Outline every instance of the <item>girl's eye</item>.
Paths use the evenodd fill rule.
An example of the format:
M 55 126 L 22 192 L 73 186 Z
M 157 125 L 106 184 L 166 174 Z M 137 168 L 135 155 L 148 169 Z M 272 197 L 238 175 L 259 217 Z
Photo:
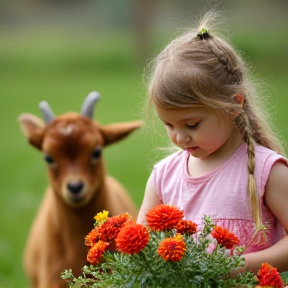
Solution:
M 186 124 L 187 129 L 188 128 L 193 128 L 191 129 L 196 128 L 198 127 L 196 126 L 198 126 L 200 122 L 195 123 L 197 124 L 190 125 Z
M 173 125 L 168 123 L 164 123 L 165 126 L 169 128 L 173 128 Z
M 101 157 L 102 151 L 101 147 L 96 147 L 93 152 L 92 155 L 92 160 L 96 160 Z

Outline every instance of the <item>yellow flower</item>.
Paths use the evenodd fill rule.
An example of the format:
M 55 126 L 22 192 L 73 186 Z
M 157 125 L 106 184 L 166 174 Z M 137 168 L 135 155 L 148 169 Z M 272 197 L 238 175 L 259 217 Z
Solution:
M 179 241 L 183 240 L 183 236 L 179 233 L 176 233 L 175 237 L 174 235 L 175 240 Z
M 95 220 L 100 222 L 105 221 L 108 217 L 109 212 L 105 210 L 102 211 L 104 212 L 101 212 L 97 213 L 97 214 L 94 218 Z

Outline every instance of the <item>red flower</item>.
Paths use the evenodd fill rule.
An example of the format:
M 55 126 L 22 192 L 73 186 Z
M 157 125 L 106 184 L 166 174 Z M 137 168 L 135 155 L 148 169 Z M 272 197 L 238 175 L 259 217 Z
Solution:
M 180 261 L 183 257 L 185 253 L 186 249 L 186 244 L 180 234 L 177 234 L 175 237 L 171 238 L 167 238 L 162 241 L 159 246 L 157 250 L 157 253 L 166 261 L 168 260 L 174 262 Z
M 128 254 L 132 254 L 139 253 L 147 244 L 149 240 L 150 236 L 148 230 L 144 225 L 138 224 L 128 224 L 123 227 L 118 234 L 115 241 L 116 242 L 116 246 L 119 251 Z
M 182 220 L 180 221 L 179 221 L 176 227 L 177 231 L 177 233 L 184 234 L 195 234 L 197 230 L 197 224 L 191 221 L 186 220 Z
M 260 287 L 269 287 L 280 288 L 284 287 L 284 284 L 279 273 L 276 268 L 267 263 L 263 263 L 260 268 L 257 275 L 258 279 L 258 284 L 259 282 Z
M 102 241 L 99 241 L 91 247 L 88 252 L 87 257 L 87 261 L 91 263 L 92 265 L 96 265 L 96 264 L 100 263 L 100 261 L 103 255 L 106 250 L 106 247 L 110 244 Z
M 129 214 L 125 213 L 120 215 L 111 217 L 112 218 L 107 219 L 107 221 L 100 225 L 95 227 L 85 238 L 85 244 L 88 246 L 92 246 L 100 240 L 109 243 L 109 248 L 108 246 L 107 250 L 115 250 L 115 239 L 123 225 L 125 223 L 131 219 L 131 217 Z
M 97 243 L 100 239 L 99 229 L 100 228 L 96 227 L 87 235 L 86 234 L 85 241 L 85 245 L 88 246 L 92 246 Z
M 160 204 L 155 207 L 149 211 L 147 212 L 146 217 L 149 227 L 155 230 L 162 231 L 167 229 L 171 229 L 175 228 L 178 222 L 183 219 L 184 212 L 175 207 L 171 205 Z
M 237 236 L 230 232 L 226 229 L 219 226 L 215 226 L 211 234 L 217 241 L 220 245 L 225 247 L 227 249 L 232 249 L 234 246 L 239 244 L 239 240 Z

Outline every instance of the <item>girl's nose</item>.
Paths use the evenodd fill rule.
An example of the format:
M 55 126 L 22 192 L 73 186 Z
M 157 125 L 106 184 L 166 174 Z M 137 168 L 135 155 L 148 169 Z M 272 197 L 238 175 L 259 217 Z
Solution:
M 183 144 L 187 143 L 191 141 L 191 136 L 185 133 L 180 133 L 182 132 L 178 133 L 177 132 L 176 138 L 177 144 Z

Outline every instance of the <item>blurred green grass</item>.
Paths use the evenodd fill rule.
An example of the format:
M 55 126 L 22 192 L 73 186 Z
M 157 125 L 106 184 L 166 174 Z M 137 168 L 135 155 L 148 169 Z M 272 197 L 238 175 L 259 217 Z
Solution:
M 1 33 L 0 68 L 0 112 L 1 117 L 0 128 L 1 135 L 0 170 L 0 206 L 1 229 L 0 240 L 0 288 L 15 288 L 26 287 L 27 283 L 22 270 L 22 253 L 29 228 L 43 194 L 47 182 L 44 162 L 40 153 L 29 146 L 19 128 L 17 121 L 17 116 L 25 111 L 39 116 L 38 103 L 43 100 L 48 101 L 56 115 L 69 111 L 79 111 L 84 98 L 92 89 L 101 92 L 101 100 L 95 109 L 94 118 L 104 124 L 115 122 L 128 121 L 141 118 L 141 111 L 145 94 L 145 88 L 142 82 L 142 63 L 137 64 L 130 34 L 96 35 L 74 34 L 65 35 L 55 32 L 40 33 L 37 29 L 32 33 Z M 232 40 L 239 49 L 249 55 L 251 62 L 268 83 L 268 92 L 275 101 L 274 118 L 282 133 L 284 141 L 287 142 L 287 99 L 288 83 L 287 56 L 288 44 L 284 36 L 288 32 L 286 27 L 280 27 L 271 39 L 263 36 L 255 39 L 253 31 L 249 33 L 233 35 Z M 152 163 L 160 157 L 156 148 L 165 144 L 165 139 L 141 129 L 123 141 L 107 148 L 104 153 L 109 173 L 118 179 L 125 185 L 139 208 L 141 202 Z
M 75 42 L 73 35 L 64 39 L 60 35 L 42 36 L 36 33 L 35 35 L 20 35 L 11 39 L 11 35 L 3 36 L 0 57 L 0 82 L 1 122 L 0 126 L 1 136 L 1 160 L 0 171 L 1 179 L 0 208 L 1 222 L 0 253 L 0 287 L 25 287 L 26 282 L 22 270 L 22 253 L 27 233 L 40 201 L 47 182 L 44 162 L 41 154 L 29 145 L 19 129 L 17 118 L 20 113 L 27 112 L 32 113 L 41 117 L 38 107 L 38 103 L 43 100 L 48 101 L 56 115 L 69 111 L 79 111 L 86 95 L 91 91 L 96 90 L 101 93 L 101 98 L 94 112 L 94 118 L 103 124 L 128 121 L 141 118 L 141 92 L 143 88 L 141 80 L 141 68 L 137 67 L 131 48 L 131 38 L 120 38 L 115 35 L 108 39 L 104 35 L 96 39 L 88 37 Z M 136 205 L 140 205 L 149 171 L 147 159 L 151 145 L 141 129 L 122 141 L 105 149 L 104 155 L 109 173 L 121 181 L 131 193 Z

